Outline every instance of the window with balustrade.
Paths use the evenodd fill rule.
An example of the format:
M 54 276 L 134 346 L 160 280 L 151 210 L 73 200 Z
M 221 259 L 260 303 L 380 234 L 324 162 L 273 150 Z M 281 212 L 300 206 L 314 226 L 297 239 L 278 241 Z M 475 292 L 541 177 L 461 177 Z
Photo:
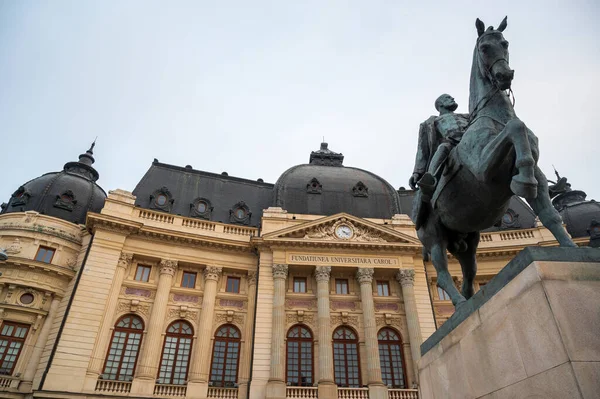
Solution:
M 313 336 L 311 332 L 307 327 L 300 325 L 291 327 L 287 334 L 286 351 L 287 356 L 286 379 L 287 384 L 293 386 L 313 386 Z
M 28 325 L 10 322 L 3 322 L 0 331 L 0 375 L 11 375 L 17 362 L 25 341 L 29 329 Z
M 333 334 L 333 346 L 335 382 L 340 387 L 360 387 L 360 362 L 358 348 L 358 340 L 357 335 L 354 331 L 347 327 L 338 327 Z
M 167 329 L 163 347 L 157 382 L 160 384 L 186 385 L 193 335 L 193 329 L 191 325 L 185 321 L 180 320 L 172 323 Z
M 383 382 L 389 387 L 402 389 L 406 387 L 406 383 L 404 375 L 404 360 L 402 342 L 400 334 L 391 328 L 384 328 L 379 331 L 378 338 L 380 363 Z
M 231 325 L 224 325 L 219 328 L 215 335 L 212 358 L 210 382 L 212 386 L 221 387 L 234 387 L 237 381 L 237 373 L 239 362 L 239 357 L 241 341 L 241 335 L 238 329 Z
M 132 315 L 125 315 L 118 320 L 116 324 L 112 335 L 111 342 L 106 358 L 102 379 L 124 381 L 131 381 L 135 370 L 144 327 L 143 321 L 138 316 Z

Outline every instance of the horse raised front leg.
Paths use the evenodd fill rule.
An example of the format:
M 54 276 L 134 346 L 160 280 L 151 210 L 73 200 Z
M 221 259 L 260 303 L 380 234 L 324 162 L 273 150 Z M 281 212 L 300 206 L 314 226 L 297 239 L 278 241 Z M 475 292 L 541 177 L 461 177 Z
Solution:
M 441 244 L 434 244 L 431 249 L 431 259 L 437 273 L 438 286 L 442 288 L 450 297 L 454 306 L 457 307 L 467 300 L 459 293 L 448 270 L 448 264 L 446 246 Z
M 516 118 L 509 121 L 501 132 L 489 143 L 484 148 L 481 160 L 481 168 L 483 173 L 483 177 L 487 178 L 497 173 L 497 169 L 504 161 L 514 147 L 515 155 L 515 166 L 519 173 L 513 177 L 510 186 L 513 193 L 527 199 L 532 198 L 536 198 L 537 194 L 538 183 L 534 175 L 535 160 L 532 154 L 528 129 L 520 119 Z
M 562 224 L 562 218 L 551 202 L 548 192 L 548 183 L 546 178 L 542 171 L 536 165 L 535 170 L 535 176 L 538 182 L 538 196 L 534 199 L 528 199 L 527 201 L 530 205 L 544 226 L 549 230 L 550 230 L 561 246 L 573 247 L 577 246 L 572 240 Z

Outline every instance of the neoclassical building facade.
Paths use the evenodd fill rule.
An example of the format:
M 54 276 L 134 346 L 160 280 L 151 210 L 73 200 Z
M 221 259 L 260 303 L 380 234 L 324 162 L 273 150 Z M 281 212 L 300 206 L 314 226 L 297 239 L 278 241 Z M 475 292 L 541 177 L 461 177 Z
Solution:
M 290 168 L 273 184 L 164 164 L 156 160 L 132 192 L 118 189 L 106 194 L 96 183 L 99 175 L 93 167 L 93 147 L 59 172 L 46 174 L 19 187 L 0 213 L 0 246 L 6 256 L 0 259 L 0 398 L 191 398 L 254 399 L 273 398 L 410 399 L 419 397 L 418 364 L 421 343 L 452 314 L 453 308 L 445 293 L 436 286 L 435 271 L 424 255 L 410 216 L 412 190 L 396 190 L 382 178 L 364 170 L 343 166 L 343 156 L 328 149 L 325 143 L 310 155 L 309 163 Z M 482 233 L 476 290 L 485 284 L 521 249 L 529 245 L 557 245 L 550 233 L 538 224 L 527 206 L 515 197 L 509 211 L 493 230 Z M 460 285 L 460 266 L 451 258 L 451 271 Z M 592 203 L 583 201 L 588 216 L 600 214 Z M 588 245 L 590 232 L 574 239 L 581 245 Z

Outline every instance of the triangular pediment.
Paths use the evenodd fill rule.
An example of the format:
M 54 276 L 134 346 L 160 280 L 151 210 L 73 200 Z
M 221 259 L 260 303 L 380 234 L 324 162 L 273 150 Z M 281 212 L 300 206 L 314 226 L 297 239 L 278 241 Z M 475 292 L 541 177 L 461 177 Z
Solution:
M 266 241 L 285 241 L 289 240 L 324 241 L 343 243 L 367 243 L 380 244 L 390 243 L 420 245 L 420 242 L 415 238 L 408 235 L 363 219 L 344 213 L 337 214 L 265 234 L 262 238 Z

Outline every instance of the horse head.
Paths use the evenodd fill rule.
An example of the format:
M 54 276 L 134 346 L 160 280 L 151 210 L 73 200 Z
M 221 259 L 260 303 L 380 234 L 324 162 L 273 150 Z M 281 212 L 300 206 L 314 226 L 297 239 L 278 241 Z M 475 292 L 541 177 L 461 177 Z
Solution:
M 476 25 L 478 36 L 475 51 L 479 62 L 480 73 L 488 79 L 495 86 L 501 90 L 506 90 L 510 88 L 514 75 L 514 70 L 510 69 L 508 48 L 509 42 L 504 38 L 502 33 L 507 26 L 507 17 L 505 17 L 500 24 L 497 29 L 490 25 L 486 31 L 484 23 L 479 19 L 476 20 Z

